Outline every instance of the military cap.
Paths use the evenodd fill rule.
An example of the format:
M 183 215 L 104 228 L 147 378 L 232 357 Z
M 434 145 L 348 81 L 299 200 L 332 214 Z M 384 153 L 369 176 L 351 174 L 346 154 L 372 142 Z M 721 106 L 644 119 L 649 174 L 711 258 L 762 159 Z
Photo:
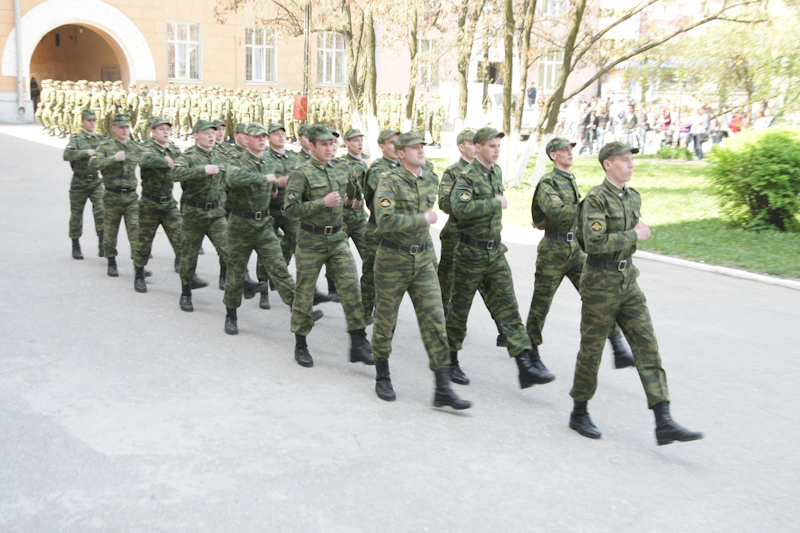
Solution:
M 215 128 L 224 127 L 226 127 L 226 122 L 218 119 L 212 122 Z
M 310 128 L 308 135 L 309 140 L 316 140 L 321 141 L 332 140 L 340 136 L 336 131 L 332 131 L 330 127 L 326 125 L 315 125 Z
M 95 113 L 92 109 L 83 109 L 81 113 L 81 117 L 82 119 L 93 120 L 97 120 L 97 117 Z
M 502 132 L 498 132 L 496 129 L 487 126 L 479 129 L 475 134 L 473 138 L 473 143 L 479 143 L 488 140 L 496 138 L 502 138 L 506 135 Z
M 74 81 L 68 80 L 63 83 L 70 85 L 74 85 L 76 83 L 72 82 Z
M 88 81 L 86 80 L 79 80 L 75 83 L 79 85 L 84 85 L 88 83 Z
M 136 84 L 132 82 L 128 84 L 128 88 L 131 89 L 129 88 L 134 88 L 134 89 L 136 88 Z
M 234 133 L 241 133 L 246 132 L 247 124 L 239 123 L 235 126 L 234 131 Z
M 195 124 L 192 130 L 193 133 L 195 133 L 209 129 L 216 129 L 213 123 L 207 120 L 199 119 Z
M 55 85 L 60 85 L 62 82 L 59 80 L 54 80 L 53 83 Z
M 418 132 L 414 131 L 410 131 L 402 134 L 398 137 L 395 144 L 395 148 L 399 150 L 408 146 L 412 146 L 420 144 L 426 144 L 424 139 L 420 136 Z
M 250 136 L 255 136 L 264 135 L 268 133 L 261 124 L 257 123 L 252 123 L 248 125 L 245 130 L 245 133 Z
M 309 131 L 312 126 L 308 124 L 302 124 L 298 129 L 298 136 L 307 136 L 309 135 Z
M 474 138 L 476 131 L 468 127 L 458 134 L 457 139 L 457 145 L 463 142 L 468 141 L 472 142 Z
M 120 80 L 118 80 L 112 83 L 114 84 L 112 85 L 117 86 L 122 86 L 123 84 L 124 83 Z
M 116 126 L 131 126 L 130 115 L 124 113 L 114 114 L 114 120 L 113 124 Z
M 139 89 L 148 89 L 148 85 L 143 83 L 139 85 Z
M 623 154 L 630 152 L 634 154 L 639 153 L 639 149 L 633 147 L 629 144 L 618 141 L 614 141 L 605 145 L 600 151 L 598 159 L 601 164 L 602 165 L 605 160 L 612 156 Z
M 237 89 L 235 92 L 236 95 L 240 95 L 244 93 L 243 92 L 242 89 Z
M 347 131 L 344 136 L 344 140 L 349 140 L 355 137 L 361 136 L 365 135 L 364 134 L 360 132 L 360 130 L 353 128 Z
M 546 155 L 548 155 L 553 152 L 570 146 L 575 147 L 577 143 L 571 142 L 567 139 L 562 137 L 555 137 L 548 142 L 545 149 Z
M 168 124 L 171 128 L 172 124 L 169 121 L 162 117 L 158 116 L 154 116 L 149 119 L 148 124 L 149 128 L 152 129 L 164 124 Z
M 281 129 L 285 131 L 285 128 L 283 124 L 274 122 L 268 125 L 267 132 L 270 134 Z
M 390 128 L 384 130 L 380 132 L 378 139 L 378 143 L 383 144 L 391 137 L 400 133 L 399 131 Z
M 108 80 L 107 80 L 103 82 L 103 85 L 106 86 L 111 86 L 112 84 L 113 83 Z

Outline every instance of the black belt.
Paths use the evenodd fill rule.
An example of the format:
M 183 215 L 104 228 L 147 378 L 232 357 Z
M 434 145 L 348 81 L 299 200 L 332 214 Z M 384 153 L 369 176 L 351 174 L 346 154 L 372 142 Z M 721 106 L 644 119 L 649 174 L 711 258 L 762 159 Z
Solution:
M 381 246 L 385 246 L 385 247 L 415 256 L 419 253 L 424 252 L 427 248 L 427 244 L 417 245 L 401 245 L 385 239 L 381 240 Z
M 283 205 L 278 208 L 277 208 L 270 206 L 268 211 L 272 214 L 277 215 L 279 216 L 284 214 L 285 210 L 285 205 L 284 207 Z
M 245 219 L 252 219 L 258 221 L 262 220 L 267 212 L 266 211 L 262 211 L 247 213 L 232 209 L 231 208 L 230 213 Z
M 74 178 L 83 179 L 88 181 L 92 181 L 98 178 L 98 174 L 97 173 L 91 174 L 86 174 L 74 173 L 73 176 Z
M 197 202 L 190 200 L 185 200 L 181 199 L 182 204 L 183 204 L 197 208 L 208 210 L 214 209 L 220 205 L 219 202 Z
M 490 250 L 494 249 L 496 245 L 502 241 L 500 236 L 494 239 L 486 241 L 480 241 L 463 236 L 459 239 L 466 244 L 472 246 L 476 246 L 483 249 Z
M 303 223 L 301 223 L 299 227 L 305 231 L 317 234 L 330 235 L 340 231 L 342 225 L 334 226 L 313 226 Z
M 595 267 L 610 270 L 618 271 L 623 272 L 628 266 L 632 264 L 632 258 L 628 258 L 617 262 L 610 261 L 606 261 L 595 258 L 589 256 L 586 260 L 586 264 Z
M 137 192 L 135 187 L 131 188 L 122 188 L 118 189 L 108 188 L 108 186 L 105 190 L 116 194 L 122 195 L 126 195 Z
M 561 240 L 568 242 L 573 242 L 575 237 L 575 232 L 560 233 L 552 230 L 545 230 L 545 237 L 550 238 Z
M 157 203 L 164 204 L 168 202 L 173 199 L 172 195 L 162 196 L 153 195 L 146 192 L 142 191 L 141 195 L 145 198 Z

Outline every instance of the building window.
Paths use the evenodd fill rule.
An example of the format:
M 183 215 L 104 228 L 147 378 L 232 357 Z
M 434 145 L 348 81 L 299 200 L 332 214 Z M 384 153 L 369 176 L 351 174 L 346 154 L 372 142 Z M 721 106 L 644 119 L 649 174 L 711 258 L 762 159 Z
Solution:
M 345 62 L 344 39 L 342 34 L 337 32 L 329 32 L 328 31 L 318 33 L 317 42 L 317 85 L 344 85 L 345 81 Z
M 543 0 L 542 11 L 543 14 L 555 17 L 562 15 L 564 11 L 565 0 Z
M 200 52 L 200 25 L 187 23 L 167 23 L 168 69 L 168 80 L 183 81 L 200 81 L 201 72 L 200 67 L 201 63 Z
M 439 48 L 438 40 L 434 39 L 420 39 L 418 45 L 417 65 L 418 73 L 418 86 L 424 86 L 430 88 L 437 88 L 439 81 Z
M 564 54 L 563 50 L 551 50 L 546 53 L 539 62 L 539 88 L 546 94 L 553 94 L 560 78 L 562 66 L 564 58 Z
M 245 40 L 246 58 L 245 65 L 247 82 L 277 83 L 276 65 L 277 61 L 277 33 L 275 29 L 245 28 Z

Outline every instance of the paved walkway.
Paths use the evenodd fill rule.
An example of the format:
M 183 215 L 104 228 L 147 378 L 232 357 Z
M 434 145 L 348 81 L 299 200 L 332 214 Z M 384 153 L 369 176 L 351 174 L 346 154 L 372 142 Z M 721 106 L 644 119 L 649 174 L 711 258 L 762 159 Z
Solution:
M 403 302 L 391 363 L 397 401 L 389 405 L 374 396 L 374 369 L 347 363 L 347 336 L 341 306 L 324 304 L 325 315 L 308 338 L 316 367 L 307 370 L 294 363 L 289 309 L 275 301 L 273 310 L 263 312 L 252 299 L 240 309 L 238 338 L 224 335 L 222 294 L 214 286 L 194 292 L 195 313 L 179 312 L 180 283 L 172 268 L 173 254 L 163 233 L 157 237 L 148 294 L 136 294 L 123 231 L 120 238 L 120 278 L 105 276 L 105 260 L 98 258 L 88 208 L 83 239 L 84 261 L 71 260 L 67 232 L 69 171 L 59 149 L 0 134 L 0 197 L 0 340 L 0 532 L 92 531 L 201 532 L 287 531 L 364 532 L 388 531 L 709 532 L 795 531 L 800 523 L 798 437 L 800 292 L 645 260 L 638 261 L 669 378 L 676 420 L 707 435 L 703 441 L 656 447 L 652 420 L 635 370 L 614 371 L 606 356 L 591 413 L 604 435 L 601 441 L 585 439 L 566 427 L 572 403 L 568 395 L 579 341 L 579 298 L 570 286 L 561 287 L 545 331 L 544 360 L 558 378 L 553 384 L 520 391 L 516 381 L 516 366 L 494 342 L 496 332 L 482 303 L 475 302 L 461 362 L 474 383 L 457 391 L 476 405 L 469 411 L 457 413 L 431 408 L 433 383 L 409 300 Z M 508 253 L 524 315 L 531 297 L 536 252 L 534 244 L 510 243 Z M 209 246 L 198 267 L 201 277 L 216 281 L 217 258 Z

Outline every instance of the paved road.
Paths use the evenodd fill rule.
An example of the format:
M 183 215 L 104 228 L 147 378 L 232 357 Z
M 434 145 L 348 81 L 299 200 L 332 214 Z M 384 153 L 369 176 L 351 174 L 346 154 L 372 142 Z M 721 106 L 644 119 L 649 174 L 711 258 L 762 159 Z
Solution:
M 585 439 L 566 427 L 572 403 L 568 395 L 578 346 L 579 298 L 569 285 L 559 292 L 546 329 L 543 357 L 559 378 L 550 385 L 519 391 L 515 364 L 494 344 L 495 330 L 482 303 L 475 305 L 461 362 L 474 383 L 457 391 L 476 405 L 461 414 L 431 408 L 432 382 L 410 302 L 404 301 L 391 362 L 397 402 L 384 403 L 373 394 L 373 369 L 346 362 L 347 340 L 341 308 L 331 303 L 309 339 L 316 367 L 303 369 L 293 361 L 288 307 L 260 310 L 252 299 L 241 308 L 238 338 L 224 335 L 222 293 L 213 287 L 194 292 L 195 313 L 179 312 L 179 281 L 172 269 L 172 252 L 163 233 L 156 241 L 146 296 L 132 291 L 132 266 L 123 252 L 118 279 L 107 277 L 91 231 L 82 239 L 85 261 L 71 260 L 67 233 L 69 172 L 60 150 L 0 134 L 0 198 L 0 340 L 0 531 L 166 531 L 323 531 L 328 532 L 423 531 L 596 531 L 600 532 L 795 531 L 799 522 L 798 436 L 800 292 L 647 261 L 639 262 L 670 382 L 675 419 L 707 434 L 705 441 L 656 447 L 652 419 L 634 370 L 613 371 L 608 356 L 601 366 L 599 391 L 590 409 L 604 436 L 599 442 Z M 535 246 L 512 243 L 508 254 L 525 314 L 532 291 Z M 199 265 L 201 277 L 216 279 L 216 255 L 208 248 Z

